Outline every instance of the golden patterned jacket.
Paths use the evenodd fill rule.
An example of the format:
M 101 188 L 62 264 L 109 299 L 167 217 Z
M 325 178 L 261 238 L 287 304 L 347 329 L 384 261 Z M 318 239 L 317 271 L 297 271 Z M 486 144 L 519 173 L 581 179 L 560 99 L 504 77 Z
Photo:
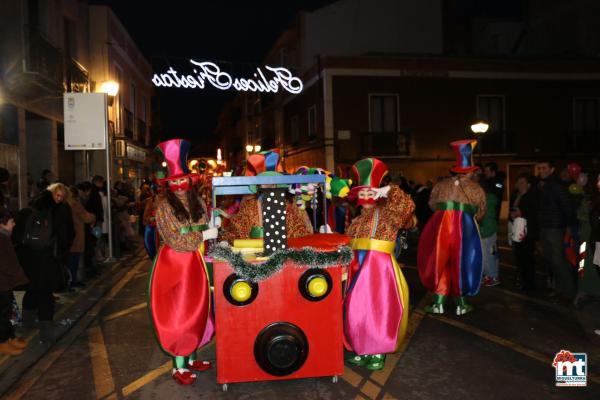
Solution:
M 478 208 L 475 217 L 479 220 L 486 214 L 486 196 L 484 191 L 481 186 L 465 175 L 457 175 L 459 176 L 449 177 L 438 183 L 433 187 L 429 202 L 429 206 L 434 210 L 436 209 L 436 204 L 451 201 L 472 205 Z
M 191 230 L 190 227 L 207 224 L 205 213 L 197 222 L 187 221 L 179 221 L 175 215 L 172 208 L 164 197 L 160 196 L 157 201 L 156 212 L 156 220 L 157 228 L 163 241 L 176 251 L 183 252 L 195 251 L 199 249 L 203 241 L 203 236 L 201 231 Z M 189 211 L 187 202 L 187 198 L 180 198 L 185 207 Z
M 252 227 L 257 226 L 262 226 L 262 220 L 261 216 L 262 212 L 258 199 L 253 197 L 243 199 L 240 205 L 239 211 L 230 217 L 230 224 L 221 233 L 219 240 L 225 240 L 232 244 L 235 239 L 249 239 Z M 294 238 L 306 236 L 312 234 L 312 228 L 309 221 L 304 217 L 305 212 L 301 210 L 294 204 L 286 202 L 286 217 L 287 237 Z
M 410 229 L 413 225 L 413 217 L 415 206 L 413 200 L 396 185 L 390 185 L 387 199 L 377 204 L 377 206 L 372 208 L 362 208 L 360 215 L 354 218 L 346 232 L 346 234 L 353 238 L 369 238 L 395 242 L 399 229 Z

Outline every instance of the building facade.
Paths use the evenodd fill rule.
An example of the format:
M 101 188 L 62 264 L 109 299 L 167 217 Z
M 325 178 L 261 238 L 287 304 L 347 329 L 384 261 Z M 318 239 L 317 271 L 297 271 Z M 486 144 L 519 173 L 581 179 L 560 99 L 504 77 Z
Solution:
M 77 171 L 83 170 L 84 160 L 81 152 L 64 151 L 63 92 L 90 92 L 89 59 L 88 3 L 84 1 L 62 0 L 57 2 L 12 0 L 3 2 L 0 17 L 0 165 L 9 170 L 11 178 L 8 184 L 11 197 L 11 207 L 25 206 L 38 178 L 45 169 L 52 171 L 54 176 L 68 183 L 76 182 Z
M 113 151 L 115 178 L 136 180 L 146 174 L 146 156 L 150 139 L 152 90 L 150 85 L 151 67 L 110 9 L 98 6 L 89 6 L 88 1 L 66 0 L 50 1 L 36 0 L 8 0 L 2 2 L 0 17 L 0 166 L 9 170 L 11 179 L 6 183 L 9 189 L 12 208 L 24 207 L 36 190 L 35 184 L 44 169 L 52 171 L 54 179 L 71 185 L 89 178 L 95 174 L 106 175 L 105 151 L 65 150 L 63 116 L 63 93 L 68 92 L 98 92 L 101 82 L 110 79 L 119 81 L 121 88 L 109 111 L 111 142 Z
M 240 94 L 224 111 L 217 132 L 223 144 L 235 136 L 234 143 L 256 143 L 256 135 L 249 135 L 258 127 L 263 147 L 283 148 L 286 170 L 291 171 L 302 165 L 318 166 L 345 175 L 351 164 L 362 157 L 373 156 L 385 160 L 394 176 L 400 175 L 420 183 L 446 175 L 455 158 L 448 144 L 452 140 L 475 137 L 469 126 L 476 120 L 485 120 L 489 125 L 489 132 L 479 137 L 480 145 L 476 151 L 476 161 L 483 163 L 494 161 L 509 174 L 509 188 L 516 173 L 543 157 L 559 161 L 577 161 L 591 168 L 597 168 L 600 142 L 600 62 L 588 53 L 599 46 L 595 39 L 598 29 L 586 11 L 600 16 L 600 7 L 584 0 L 556 5 L 551 13 L 546 3 L 530 0 L 513 9 L 505 7 L 502 15 L 493 16 L 457 1 L 383 1 L 376 6 L 353 0 L 341 0 L 323 8 L 300 14 L 279 38 L 265 59 L 264 64 L 285 66 L 304 79 L 304 91 L 295 95 L 272 95 Z M 583 22 L 577 33 L 557 34 L 561 13 Z M 236 151 L 224 153 L 238 164 L 245 154 L 238 144 Z M 544 37 L 556 38 L 557 47 L 543 45 Z
M 141 52 L 120 21 L 108 6 L 91 5 L 90 10 L 90 71 L 94 79 L 93 84 L 97 92 L 105 81 L 113 81 L 119 83 L 119 90 L 115 98 L 110 100 L 108 113 L 113 163 L 112 175 L 114 180 L 128 180 L 138 186 L 141 180 L 150 175 L 149 166 L 150 162 L 149 151 L 151 143 L 151 131 L 152 121 L 151 102 L 153 91 L 151 84 L 152 67 L 150 63 Z M 105 161 L 101 154 L 94 154 L 98 156 L 92 159 L 91 164 L 92 172 L 105 176 Z

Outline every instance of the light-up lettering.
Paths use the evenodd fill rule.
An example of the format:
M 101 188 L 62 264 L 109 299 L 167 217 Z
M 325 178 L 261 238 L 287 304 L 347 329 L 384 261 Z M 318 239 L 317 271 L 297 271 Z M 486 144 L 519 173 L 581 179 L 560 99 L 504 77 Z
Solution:
M 266 93 L 277 93 L 280 89 L 295 94 L 300 93 L 303 88 L 303 84 L 300 78 L 293 76 L 291 72 L 287 68 L 266 66 L 263 68 L 269 72 L 270 79 L 266 77 L 265 73 L 262 68 L 258 67 L 252 78 L 234 78 L 226 72 L 222 71 L 217 64 L 210 62 L 199 62 L 192 59 L 189 61 L 193 66 L 192 70 L 193 74 L 181 74 L 172 67 L 167 70 L 166 73 L 154 74 L 152 78 L 152 83 L 158 87 L 171 87 L 191 89 L 204 89 L 207 83 L 220 90 L 227 90 L 232 88 L 238 91 L 244 91 Z

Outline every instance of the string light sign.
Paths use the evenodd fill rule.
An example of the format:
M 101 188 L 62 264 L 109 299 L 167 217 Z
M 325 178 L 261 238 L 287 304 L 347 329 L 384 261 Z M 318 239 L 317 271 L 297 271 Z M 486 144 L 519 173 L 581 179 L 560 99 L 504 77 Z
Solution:
M 222 71 L 220 67 L 216 64 L 211 62 L 199 62 L 191 59 L 192 69 L 193 74 L 178 73 L 172 66 L 164 73 L 154 74 L 152 80 L 153 84 L 158 87 L 170 87 L 192 89 L 204 89 L 207 85 L 211 85 L 216 88 L 222 90 L 228 90 L 232 88 L 238 91 L 256 92 L 265 93 L 276 93 L 281 90 L 294 94 L 300 93 L 303 88 L 303 84 L 300 78 L 293 76 L 291 72 L 287 69 L 282 67 L 277 67 L 265 66 L 266 73 L 261 67 L 256 68 L 252 78 L 233 78 L 229 73 Z

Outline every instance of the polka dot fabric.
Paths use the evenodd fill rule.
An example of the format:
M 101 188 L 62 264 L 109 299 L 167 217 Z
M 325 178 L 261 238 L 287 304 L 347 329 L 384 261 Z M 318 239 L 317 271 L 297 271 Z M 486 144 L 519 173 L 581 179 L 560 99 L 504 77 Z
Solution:
M 286 207 L 285 188 L 263 189 L 263 199 L 262 201 L 264 237 L 264 254 L 268 256 L 276 251 L 287 247 L 286 211 Z

